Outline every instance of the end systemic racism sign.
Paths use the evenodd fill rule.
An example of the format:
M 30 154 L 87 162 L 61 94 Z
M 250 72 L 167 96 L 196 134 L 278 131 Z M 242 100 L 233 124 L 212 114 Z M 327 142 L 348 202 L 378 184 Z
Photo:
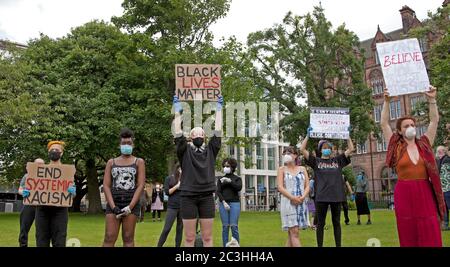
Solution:
M 72 206 L 73 201 L 72 196 L 68 191 L 68 188 L 74 184 L 74 175 L 76 170 L 74 165 L 47 165 L 28 162 L 27 165 L 27 177 L 25 183 L 25 187 L 30 190 L 30 195 L 23 200 L 24 205 L 51 206 L 68 207 Z
M 350 117 L 349 108 L 332 108 L 316 107 L 312 107 L 310 115 L 310 123 L 312 130 L 310 134 L 310 138 L 343 139 L 348 139 L 349 137 Z
M 395 96 L 408 94 L 427 91 L 430 85 L 425 65 L 420 47 L 417 39 L 406 39 L 404 40 L 380 43 L 376 43 L 377 51 L 386 86 L 391 96 Z
M 176 94 L 181 101 L 202 100 L 213 101 L 217 101 L 219 96 L 221 93 L 221 65 L 203 64 L 175 64 Z

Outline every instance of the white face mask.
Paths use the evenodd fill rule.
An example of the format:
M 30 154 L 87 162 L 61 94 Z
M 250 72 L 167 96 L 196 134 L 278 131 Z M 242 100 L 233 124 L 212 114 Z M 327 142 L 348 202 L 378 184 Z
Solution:
M 283 155 L 283 161 L 284 163 L 288 163 L 293 161 L 293 157 L 290 155 Z
M 230 174 L 231 172 L 231 168 L 229 167 L 225 167 L 224 166 L 223 171 L 225 174 Z
M 416 136 L 416 128 L 411 126 L 410 128 L 409 126 L 405 132 L 405 137 L 409 140 L 411 140 L 415 138 Z

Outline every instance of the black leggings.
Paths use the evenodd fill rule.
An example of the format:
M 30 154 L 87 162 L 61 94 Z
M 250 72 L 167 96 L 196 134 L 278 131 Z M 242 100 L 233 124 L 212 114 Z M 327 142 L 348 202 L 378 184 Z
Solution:
M 158 215 L 158 219 L 160 219 L 161 215 L 161 210 L 153 210 L 152 213 L 152 217 L 154 220 L 155 216 L 156 211 Z
M 164 244 L 175 221 L 178 223 L 176 223 L 176 227 L 175 246 L 180 248 L 182 239 L 183 231 L 183 224 L 180 211 L 179 209 L 175 209 L 169 208 L 168 207 L 167 212 L 165 219 L 165 224 L 161 234 L 157 246 L 161 248 Z
M 324 229 L 328 208 L 329 205 L 331 208 L 332 220 L 334 232 L 334 235 L 336 247 L 341 247 L 341 236 L 340 215 L 342 202 L 316 202 L 316 216 L 318 221 L 317 226 L 316 235 L 318 248 L 323 246 Z

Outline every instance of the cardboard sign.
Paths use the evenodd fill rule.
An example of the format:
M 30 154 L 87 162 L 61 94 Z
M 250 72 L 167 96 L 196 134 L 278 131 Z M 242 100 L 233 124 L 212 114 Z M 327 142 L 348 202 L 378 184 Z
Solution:
M 30 195 L 22 201 L 24 205 L 49 206 L 68 207 L 72 206 L 73 201 L 72 196 L 68 191 L 68 187 L 74 185 L 75 165 L 48 165 L 29 162 L 27 165 L 27 176 L 24 187 L 30 190 Z
M 311 138 L 332 139 L 348 139 L 349 137 L 350 117 L 349 108 L 332 108 L 312 107 L 310 115 L 310 124 L 313 130 L 311 131 L 310 136 Z
M 376 43 L 377 51 L 385 82 L 391 96 L 395 96 L 408 94 L 427 91 L 430 85 L 425 65 L 420 47 L 417 39 L 406 39 L 404 40 L 380 43 Z
M 175 66 L 176 94 L 180 101 L 205 100 L 210 101 L 217 101 L 219 96 L 221 93 L 221 65 L 201 64 L 176 64 Z

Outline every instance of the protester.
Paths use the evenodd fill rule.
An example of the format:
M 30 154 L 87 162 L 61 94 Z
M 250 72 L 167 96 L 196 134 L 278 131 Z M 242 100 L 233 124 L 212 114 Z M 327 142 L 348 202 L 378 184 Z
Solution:
M 394 192 L 394 199 L 398 233 L 401 247 L 442 247 L 442 241 L 439 218 L 443 219 L 446 211 L 445 203 L 438 171 L 432 148 L 436 134 L 439 118 L 436 102 L 436 88 L 430 85 L 430 91 L 425 93 L 428 99 L 430 123 L 426 132 L 420 139 L 416 137 L 416 118 L 409 116 L 403 117 L 397 120 L 394 134 L 389 123 L 389 112 L 390 98 L 387 88 L 384 93 L 384 102 L 380 123 L 385 139 L 389 140 L 388 151 L 386 157 L 386 164 L 397 172 L 398 178 Z
M 53 247 L 65 247 L 66 243 L 68 218 L 68 207 L 42 206 L 37 206 L 35 216 L 36 238 L 36 243 L 37 247 L 49 247 L 51 242 Z M 61 157 L 63 156 L 65 143 L 61 141 L 52 141 L 47 144 L 48 156 L 50 160 L 49 165 L 61 165 Z M 76 187 L 72 185 L 66 190 L 74 197 L 76 194 Z M 24 188 L 23 193 L 26 193 L 28 190 Z
M 240 197 L 239 193 L 242 188 L 242 179 L 238 176 L 234 174 L 237 167 L 237 161 L 231 157 L 223 160 L 222 164 L 224 176 L 217 180 L 217 189 L 216 194 L 219 200 L 219 210 L 222 223 L 222 235 L 223 245 L 225 248 L 229 240 L 229 233 L 230 227 L 232 236 L 238 243 L 240 242 L 238 226 L 239 217 L 241 209 Z
M 28 234 L 31 227 L 35 219 L 35 211 L 36 207 L 31 205 L 23 205 L 20 214 L 20 222 L 19 245 L 21 247 L 28 247 Z M 25 186 L 26 179 L 28 174 L 25 174 L 22 178 L 19 186 L 18 193 L 24 198 L 28 197 L 30 194 L 29 190 Z M 44 160 L 40 158 L 36 158 L 34 163 L 41 164 L 45 164 Z
M 181 212 L 185 236 L 185 247 L 193 247 L 196 236 L 196 223 L 198 217 L 200 222 L 201 235 L 204 247 L 213 247 L 213 241 L 212 233 L 215 214 L 215 205 L 213 193 L 216 191 L 215 176 L 215 162 L 221 146 L 222 114 L 223 97 L 221 95 L 217 103 L 214 134 L 206 145 L 206 140 L 205 132 L 202 128 L 198 127 L 193 128 L 190 133 L 190 137 L 192 141 L 188 143 L 183 134 L 181 126 L 181 104 L 175 95 L 174 100 L 175 117 L 174 124 L 176 149 L 178 158 L 181 165 L 182 173 L 180 188 L 181 194 Z
M 311 228 L 311 229 L 316 230 L 317 226 L 317 219 L 315 205 L 314 179 L 312 178 L 311 178 L 309 183 L 310 187 L 309 197 L 307 202 L 307 206 L 309 214 L 309 218 L 307 218 L 312 220 L 313 221 L 309 223 Z
M 121 156 L 108 160 L 105 170 L 103 183 L 105 195 L 107 202 L 106 209 L 104 247 L 113 247 L 117 239 L 120 227 L 122 226 L 122 239 L 124 247 L 134 247 L 134 240 L 135 228 L 137 220 L 140 215 L 140 205 L 139 201 L 145 184 L 145 161 L 132 155 L 134 146 L 134 133 L 129 129 L 125 128 L 120 131 L 120 148 Z
M 349 137 L 348 142 L 348 148 L 344 153 L 335 157 L 331 157 L 332 149 L 333 145 L 329 141 L 321 140 L 318 145 L 316 156 L 314 156 L 306 149 L 310 133 L 313 129 L 309 126 L 307 134 L 301 145 L 301 151 L 305 159 L 306 164 L 312 168 L 314 172 L 315 188 L 315 202 L 317 221 L 317 229 L 316 234 L 318 247 L 322 247 L 324 231 L 328 207 L 330 206 L 331 210 L 334 233 L 335 243 L 337 247 L 341 246 L 340 208 L 342 203 L 345 199 L 344 187 L 342 185 L 342 169 L 350 163 L 350 157 L 354 149 L 353 143 Z
M 151 209 L 152 211 L 152 220 L 154 223 L 156 212 L 158 217 L 157 220 L 160 221 L 161 221 L 161 213 L 164 209 L 164 194 L 160 184 L 158 183 L 156 183 L 154 190 L 153 188 L 152 199 Z
M 343 175 L 344 191 L 345 196 L 347 196 L 347 193 L 351 196 L 351 200 L 353 201 L 354 195 L 353 196 L 353 191 L 345 175 Z M 348 214 L 348 212 L 349 210 L 347 197 L 346 198 L 342 203 L 342 207 L 344 214 L 344 221 L 346 225 L 349 225 L 350 221 Z
M 279 167 L 277 176 L 278 190 L 281 194 L 281 208 L 280 212 L 283 231 L 288 231 L 288 239 L 286 245 L 288 247 L 300 247 L 301 243 L 299 237 L 299 228 L 305 229 L 308 225 L 308 218 L 306 200 L 309 195 L 309 178 L 305 167 L 295 165 L 298 155 L 298 153 L 294 147 L 286 147 L 283 152 L 283 160 L 284 166 Z
M 372 224 L 371 220 L 371 216 L 367 198 L 368 184 L 364 171 L 362 171 L 357 175 L 356 180 L 356 195 L 355 200 L 357 208 L 357 225 L 361 225 L 360 216 L 363 215 L 367 215 L 368 217 L 367 225 L 368 225 Z
M 157 247 L 161 247 L 163 246 L 172 227 L 175 221 L 177 222 L 176 227 L 175 246 L 180 248 L 182 239 L 183 224 L 180 211 L 180 193 L 179 189 L 181 182 L 181 169 L 178 163 L 175 167 L 174 173 L 170 176 L 166 177 L 164 185 L 165 194 L 168 195 L 167 214 L 165 220 L 165 224 L 159 239 Z
M 439 173 L 440 173 L 441 184 L 444 195 L 444 197 L 446 204 L 446 212 L 443 223 L 441 229 L 446 231 L 450 230 L 449 225 L 449 219 L 450 197 L 450 158 L 448 148 L 440 145 L 437 149 L 436 158 Z

